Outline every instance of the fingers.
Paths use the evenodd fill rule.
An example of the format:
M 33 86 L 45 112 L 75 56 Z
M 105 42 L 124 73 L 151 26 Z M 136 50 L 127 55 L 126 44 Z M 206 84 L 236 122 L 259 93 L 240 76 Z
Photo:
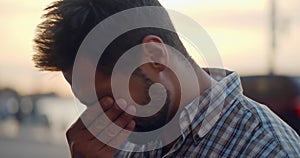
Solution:
M 119 133 L 110 143 L 109 141 L 109 147 L 108 145 L 104 146 L 97 151 L 96 153 L 97 157 L 112 157 L 115 153 L 116 149 L 113 147 L 118 147 L 122 145 L 128 138 L 131 133 L 130 131 L 133 131 L 135 127 L 135 121 L 132 120 L 129 124 L 126 125 L 125 129 L 124 129 L 120 132 Z
M 94 137 L 90 140 L 91 144 L 97 144 L 96 148 L 97 147 L 99 151 L 108 150 L 112 150 L 111 147 L 115 147 L 116 148 L 126 141 L 131 132 L 129 131 L 133 131 L 135 127 L 135 123 L 133 120 L 133 116 L 125 112 L 118 116 L 117 117 L 112 123 L 108 118 L 104 117 L 104 119 L 107 121 L 103 121 L 103 116 L 103 115 L 96 119 L 101 121 L 94 121 L 92 125 L 90 126 L 94 128 L 95 129 L 89 129 L 94 136 L 97 131 L 98 133 L 97 135 L 96 138 Z M 136 112 L 136 108 L 133 106 L 128 106 L 126 110 L 130 113 L 134 114 Z M 114 111 L 115 110 L 121 110 L 114 107 L 109 110 L 108 110 L 106 114 L 109 115 L 110 110 Z M 98 144 L 96 143 L 100 140 L 102 144 Z M 104 125 L 103 127 L 103 122 L 108 122 Z M 98 126 L 98 131 L 96 129 Z
M 123 110 L 121 109 L 125 109 L 127 105 L 126 101 L 122 99 L 119 99 L 122 101 L 117 101 L 121 103 L 122 104 L 118 105 L 117 106 L 116 101 L 112 107 L 105 112 L 105 115 L 102 115 L 96 118 L 93 123 L 89 126 L 88 127 L 91 132 L 96 135 L 98 135 L 100 131 L 101 131 L 106 128 L 107 128 L 108 125 L 112 123 L 111 122 L 116 120 L 119 116 L 124 117 L 124 115 L 121 115 L 123 113 Z
M 102 108 L 104 112 L 109 109 L 112 104 L 113 106 L 114 101 L 113 98 L 109 97 L 105 97 L 101 99 L 99 100 L 101 101 L 99 101 Z
M 125 112 L 117 118 L 114 122 L 109 124 L 97 137 L 100 138 L 103 143 L 107 143 L 111 141 L 113 139 L 119 134 L 122 129 L 126 128 L 127 125 L 132 121 L 133 117 L 133 116 Z M 127 111 L 128 109 L 129 113 L 134 113 L 136 112 L 136 108 L 134 106 L 130 106 L 125 110 Z
M 70 148 L 71 154 L 75 157 L 79 155 L 86 157 L 97 157 L 98 154 L 101 157 L 111 157 L 119 146 L 125 142 L 130 134 L 135 128 L 135 123 L 133 120 L 133 116 L 123 111 L 122 109 L 126 109 L 130 113 L 135 113 L 137 109 L 133 106 L 127 106 L 126 100 L 122 100 L 115 101 L 110 97 L 105 97 L 100 100 L 98 105 L 89 106 L 79 119 L 71 126 L 67 132 L 67 138 Z M 118 101 L 119 105 L 116 105 Z M 116 148 L 112 148 L 112 146 Z M 101 107 L 103 110 L 102 112 Z
M 82 119 L 86 126 L 89 126 L 95 119 L 96 118 L 104 112 L 105 112 L 109 109 L 114 105 L 114 100 L 110 97 L 105 97 L 101 99 L 100 99 L 99 103 L 95 103 L 94 105 L 90 106 L 89 105 L 83 114 L 82 114 L 80 118 Z M 100 106 L 99 104 L 100 102 Z
M 131 133 L 131 131 L 133 131 L 135 127 L 135 121 L 132 120 L 129 124 L 127 124 L 125 128 L 120 132 L 119 133 L 115 138 L 116 139 L 111 140 L 111 142 L 109 144 L 114 147 L 116 147 L 122 145 L 123 142 L 125 142 Z

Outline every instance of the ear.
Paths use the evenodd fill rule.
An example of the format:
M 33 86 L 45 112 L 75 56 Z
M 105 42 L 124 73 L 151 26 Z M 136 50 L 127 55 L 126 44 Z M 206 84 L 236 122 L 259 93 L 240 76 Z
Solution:
M 167 48 L 166 48 L 164 43 L 160 37 L 153 35 L 149 35 L 145 37 L 144 37 L 142 42 L 143 56 L 143 60 L 149 62 L 150 66 L 160 71 L 163 71 L 166 67 L 167 64 L 168 66 L 169 58 Z

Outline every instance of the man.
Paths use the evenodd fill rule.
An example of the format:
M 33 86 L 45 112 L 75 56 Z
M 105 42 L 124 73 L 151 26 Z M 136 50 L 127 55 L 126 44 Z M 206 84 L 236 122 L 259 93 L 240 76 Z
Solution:
M 33 57 L 37 67 L 43 70 L 54 71 L 62 71 L 65 78 L 70 84 L 75 95 L 87 108 L 80 118 L 73 124 L 67 132 L 67 137 L 72 157 L 227 157 L 298 157 L 300 153 L 300 138 L 295 132 L 267 108 L 243 96 L 239 79 L 237 73 L 216 69 L 201 69 L 190 57 L 176 33 L 168 30 L 148 27 L 131 30 L 118 37 L 106 48 L 98 63 L 93 62 L 94 56 L 89 54 L 86 50 L 82 52 L 80 46 L 91 30 L 99 23 L 109 17 L 127 9 L 151 6 L 162 7 L 157 0 L 61 0 L 54 3 L 46 9 L 45 21 L 38 26 L 37 35 L 35 39 L 37 54 Z M 134 70 L 132 74 L 125 73 L 127 67 L 123 65 L 123 70 L 114 72 L 113 68 L 124 53 L 137 45 L 138 54 L 130 61 L 140 63 L 139 67 Z M 157 12 L 159 16 L 147 19 L 163 23 L 173 28 L 172 23 L 166 12 Z M 150 102 L 149 110 L 160 109 L 151 115 L 146 116 L 147 112 L 143 113 L 145 117 L 141 116 L 138 104 L 146 106 Z M 163 86 L 166 91 L 162 93 L 162 91 L 151 93 L 151 88 L 155 83 Z M 151 100 L 163 100 L 166 102 L 159 108 L 151 108 L 157 106 Z M 160 131 L 149 137 L 143 137 L 146 132 Z M 225 76 L 220 79 L 212 78 L 209 74 Z M 131 95 L 127 96 L 123 86 L 128 87 Z M 117 87 L 118 95 L 114 95 L 113 85 Z M 169 46 L 174 48 L 181 53 L 177 55 Z M 91 75 L 95 78 L 90 80 L 84 77 Z M 117 77 L 117 82 L 112 82 L 113 75 Z M 122 21 L 117 21 L 114 25 L 122 25 Z M 195 79 L 190 70 L 191 66 L 194 72 Z M 128 85 L 126 85 L 126 78 L 130 78 Z M 91 89 L 97 94 L 95 98 Z M 184 76 L 184 82 L 180 76 Z M 168 126 L 172 128 L 162 128 Z

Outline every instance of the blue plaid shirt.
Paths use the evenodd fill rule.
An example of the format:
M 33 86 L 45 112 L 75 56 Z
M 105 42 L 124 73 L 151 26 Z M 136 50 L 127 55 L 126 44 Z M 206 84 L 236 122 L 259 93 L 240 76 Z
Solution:
M 147 157 L 151 157 L 155 158 L 162 157 L 176 157 L 181 158 L 186 157 L 190 158 L 197 157 L 282 157 L 300 157 L 300 139 L 296 132 L 265 106 L 258 103 L 246 97 L 242 93 L 242 87 L 237 73 L 233 72 L 227 72 L 226 76 L 221 79 L 217 79 L 218 83 L 214 85 L 199 96 L 200 102 L 194 101 L 187 105 L 181 113 L 179 122 L 182 135 L 173 146 L 167 154 L 163 155 L 163 148 L 145 152 L 141 149 L 138 150 L 142 152 L 132 152 L 120 151 L 115 154 L 115 157 L 130 157 L 134 158 Z M 142 148 L 128 142 L 125 146 L 126 149 Z M 221 72 L 226 72 L 223 70 L 214 69 L 208 71 Z

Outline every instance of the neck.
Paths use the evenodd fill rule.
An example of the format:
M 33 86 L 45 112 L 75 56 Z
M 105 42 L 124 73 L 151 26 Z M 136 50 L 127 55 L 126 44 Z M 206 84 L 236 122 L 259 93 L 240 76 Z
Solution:
M 205 90 L 209 89 L 212 85 L 216 84 L 216 81 L 207 74 L 204 70 L 197 66 L 198 67 L 194 67 L 195 73 L 196 71 L 197 80 L 197 84 L 199 88 L 195 88 L 195 83 L 192 83 L 188 81 L 186 81 L 184 85 L 180 85 L 185 87 L 181 93 L 181 89 L 180 86 L 175 90 L 176 94 L 174 96 L 176 97 L 171 100 L 175 100 L 175 102 L 171 103 L 170 109 L 167 120 L 169 121 L 174 117 L 178 117 L 174 119 L 180 120 L 179 119 L 179 114 L 175 115 L 177 111 L 180 114 L 184 107 L 191 102 L 197 97 L 202 94 Z M 180 135 L 178 135 L 178 138 L 164 148 L 164 152 L 167 153 L 172 147 L 176 141 L 177 141 Z M 180 133 L 180 129 L 179 122 L 176 122 L 176 124 L 172 125 L 174 130 L 178 130 L 176 132 L 172 130 L 172 133 Z M 170 136 L 170 131 L 163 131 L 164 138 Z M 184 96 L 180 102 L 181 94 L 185 95 Z
M 188 77 L 187 77 L 186 81 L 182 84 L 183 83 L 178 84 L 175 89 L 174 92 L 173 98 L 170 99 L 174 102 L 170 103 L 174 106 L 170 106 L 169 116 L 171 118 L 175 115 L 178 110 L 181 111 L 185 106 L 191 102 L 205 91 L 208 89 L 217 82 L 210 76 L 204 70 L 198 66 L 194 66 L 193 68 L 194 68 L 196 79 L 192 79 Z M 186 76 L 190 76 L 189 74 L 191 73 L 187 72 L 188 73 L 184 75 Z

